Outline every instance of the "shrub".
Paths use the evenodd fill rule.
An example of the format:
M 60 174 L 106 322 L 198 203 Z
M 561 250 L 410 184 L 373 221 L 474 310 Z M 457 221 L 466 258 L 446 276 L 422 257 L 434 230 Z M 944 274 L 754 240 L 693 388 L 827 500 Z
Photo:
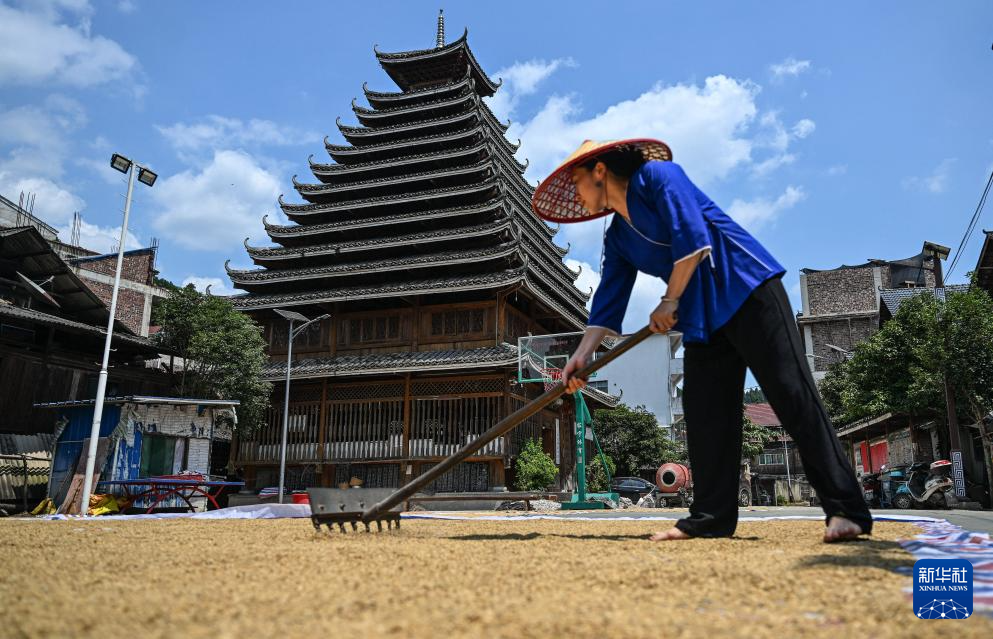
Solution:
M 608 473 L 604 471 L 603 464 L 599 455 L 594 455 L 592 458 L 587 460 L 586 471 L 587 490 L 590 492 L 605 492 L 609 491 Z M 611 478 L 614 476 L 617 467 L 609 455 L 604 455 Z
M 558 470 L 550 456 L 544 452 L 539 441 L 535 439 L 529 439 L 525 444 L 517 458 L 515 465 L 516 479 L 515 485 L 517 489 L 522 491 L 543 490 L 554 481 L 558 474 Z

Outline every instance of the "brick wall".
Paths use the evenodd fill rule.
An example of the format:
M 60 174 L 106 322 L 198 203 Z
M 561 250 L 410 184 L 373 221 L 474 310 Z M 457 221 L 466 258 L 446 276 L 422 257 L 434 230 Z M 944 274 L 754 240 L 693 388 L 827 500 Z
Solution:
M 152 284 L 154 253 L 151 249 L 142 249 L 125 253 L 122 266 L 122 279 L 145 284 Z M 92 259 L 88 259 L 77 264 L 81 270 L 99 273 L 113 277 L 115 275 L 117 258 L 116 254 L 109 254 Z
M 118 298 L 115 318 L 137 334 L 142 334 L 146 295 L 140 292 L 120 287 L 118 293 Z M 109 308 L 112 294 L 112 286 L 101 282 L 97 282 L 87 278 L 85 272 L 80 272 L 80 278 Z
M 815 315 L 874 311 L 877 307 L 878 295 L 872 266 L 861 268 L 850 268 L 837 270 L 816 272 L 806 274 L 807 291 L 810 315 Z
M 815 372 L 827 371 L 834 363 L 842 361 L 844 357 L 843 353 L 829 347 L 828 344 L 850 351 L 859 343 L 869 338 L 878 328 L 878 319 L 874 317 L 858 317 L 850 319 L 830 320 L 810 324 L 810 328 L 813 345 Z

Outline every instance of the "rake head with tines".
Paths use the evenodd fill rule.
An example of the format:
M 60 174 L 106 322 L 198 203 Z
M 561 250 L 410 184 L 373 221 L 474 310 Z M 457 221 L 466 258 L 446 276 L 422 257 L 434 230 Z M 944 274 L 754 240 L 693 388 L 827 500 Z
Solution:
M 398 530 L 400 525 L 400 517 L 399 506 L 392 510 L 379 513 L 370 518 L 363 518 L 363 512 L 381 500 L 391 495 L 395 489 L 378 489 L 356 488 L 343 489 L 325 488 L 307 488 L 312 513 L 311 518 L 315 529 L 319 532 L 322 525 L 327 525 L 329 531 L 333 531 L 336 524 L 342 533 L 346 532 L 346 524 L 350 524 L 352 530 L 357 530 L 359 522 L 365 526 L 365 531 L 370 532 L 370 523 L 375 523 L 378 531 L 382 531 L 382 522 L 386 522 L 388 529 L 392 529 L 394 521 Z

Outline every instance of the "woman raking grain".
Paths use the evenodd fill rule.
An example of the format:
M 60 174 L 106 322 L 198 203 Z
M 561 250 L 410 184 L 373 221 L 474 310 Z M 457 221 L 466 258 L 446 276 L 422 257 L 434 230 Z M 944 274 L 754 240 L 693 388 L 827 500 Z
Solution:
M 655 541 L 734 535 L 738 517 L 737 499 L 742 445 L 743 397 L 746 369 L 750 368 L 778 417 L 796 444 L 808 478 L 822 504 L 826 517 L 825 542 L 849 540 L 871 532 L 872 519 L 855 476 L 824 408 L 805 358 L 793 313 L 781 279 L 785 270 L 759 242 L 715 205 L 672 160 L 668 145 L 652 138 L 604 142 L 586 141 L 537 187 L 533 200 L 534 211 L 545 220 L 563 223 L 581 222 L 616 213 L 604 236 L 601 280 L 593 298 L 587 329 L 579 347 L 563 369 L 562 378 L 570 393 L 581 389 L 587 381 L 571 376 L 589 362 L 596 347 L 607 334 L 618 334 L 638 272 L 664 279 L 667 291 L 649 318 L 653 332 L 681 331 L 685 346 L 683 401 L 689 457 L 694 479 L 694 497 L 689 516 L 651 537 Z

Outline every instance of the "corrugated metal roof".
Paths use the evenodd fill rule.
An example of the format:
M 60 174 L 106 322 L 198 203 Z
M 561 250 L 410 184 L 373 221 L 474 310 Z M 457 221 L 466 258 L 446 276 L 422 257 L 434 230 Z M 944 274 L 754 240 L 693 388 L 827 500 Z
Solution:
M 50 451 L 54 447 L 55 441 L 55 435 L 49 433 L 31 434 L 30 435 L 20 434 L 0 434 L 0 454 L 12 455 L 17 454 L 33 454 L 37 451 Z
M 51 463 L 51 450 L 35 450 L 21 453 L 33 458 L 26 461 L 6 459 L 0 458 L 0 500 L 11 501 L 22 499 L 25 482 L 25 464 L 27 468 L 27 483 L 29 492 L 35 486 L 47 485 Z
M 240 406 L 240 400 L 209 399 L 137 396 L 121 396 L 119 397 L 109 397 L 104 400 L 104 405 L 119 405 L 127 403 L 140 404 L 191 405 L 216 406 Z M 95 398 L 86 400 L 78 400 L 57 402 L 35 403 L 34 408 L 55 408 L 85 406 L 95 406 Z

